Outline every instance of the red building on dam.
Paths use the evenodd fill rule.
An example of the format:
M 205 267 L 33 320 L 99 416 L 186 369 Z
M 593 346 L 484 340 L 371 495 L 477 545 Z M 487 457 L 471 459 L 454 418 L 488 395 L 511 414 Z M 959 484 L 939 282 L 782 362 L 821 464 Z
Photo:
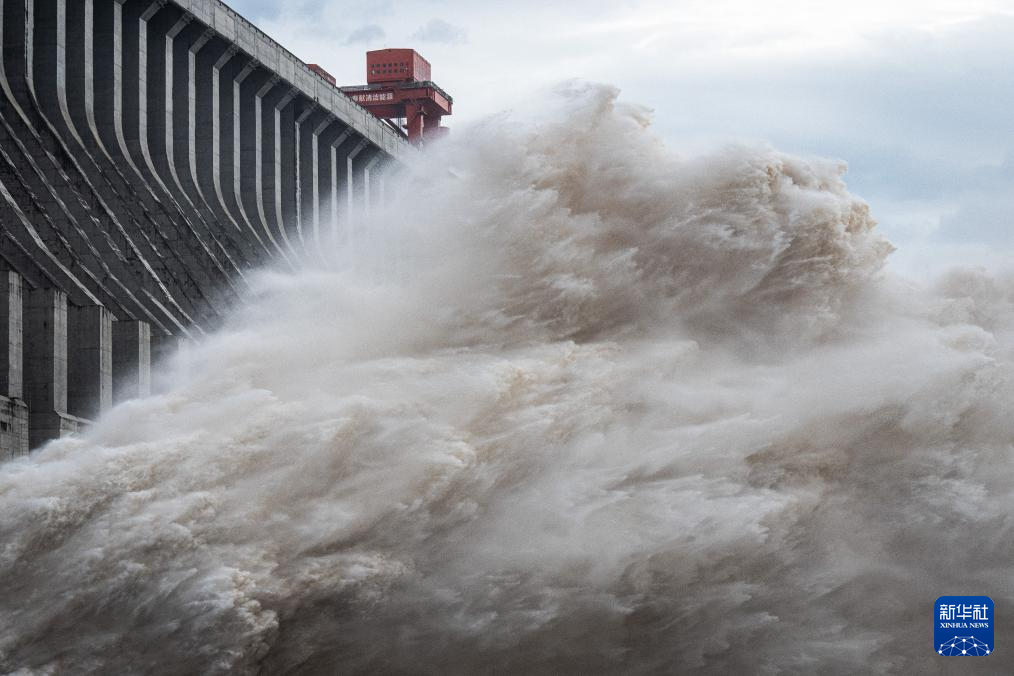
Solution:
M 367 52 L 367 86 L 342 86 L 342 91 L 369 110 L 377 117 L 386 121 L 399 131 L 403 130 L 408 140 L 417 145 L 440 138 L 448 131 L 442 124 L 442 118 L 452 114 L 453 98 L 432 81 L 430 63 L 412 49 L 383 49 Z

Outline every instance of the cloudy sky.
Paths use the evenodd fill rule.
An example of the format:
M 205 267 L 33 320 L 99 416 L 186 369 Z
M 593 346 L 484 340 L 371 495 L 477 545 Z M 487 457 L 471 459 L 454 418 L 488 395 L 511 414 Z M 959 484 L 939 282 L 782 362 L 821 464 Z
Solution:
M 433 63 L 435 80 L 455 97 L 454 127 L 508 109 L 525 115 L 554 83 L 574 77 L 619 85 L 626 99 L 653 108 L 658 131 L 677 152 L 696 153 L 733 140 L 766 142 L 787 151 L 845 159 L 849 164 L 848 185 L 870 202 L 884 229 L 900 248 L 892 265 L 906 273 L 919 274 L 953 263 L 1005 268 L 1014 249 L 1014 0 L 765 0 L 630 0 L 626 2 L 533 0 L 487 3 L 458 0 L 230 0 L 230 4 L 307 62 L 320 62 L 345 85 L 364 82 L 364 50 L 386 47 L 414 47 Z

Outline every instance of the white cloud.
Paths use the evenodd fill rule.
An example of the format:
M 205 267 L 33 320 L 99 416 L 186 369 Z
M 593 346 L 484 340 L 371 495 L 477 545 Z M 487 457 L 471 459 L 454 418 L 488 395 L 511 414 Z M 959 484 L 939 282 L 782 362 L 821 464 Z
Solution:
M 386 37 L 386 33 L 381 26 L 374 24 L 367 24 L 351 32 L 344 43 L 348 45 L 368 43 L 380 40 Z
M 426 42 L 433 42 L 449 44 L 464 44 L 467 40 L 467 33 L 465 29 L 451 24 L 439 18 L 433 18 L 411 35 L 413 39 L 420 40 Z

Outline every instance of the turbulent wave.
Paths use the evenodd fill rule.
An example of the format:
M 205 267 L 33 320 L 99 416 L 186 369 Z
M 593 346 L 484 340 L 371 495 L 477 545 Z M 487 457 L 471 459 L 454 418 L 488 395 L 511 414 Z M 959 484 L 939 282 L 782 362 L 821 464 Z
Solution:
M 119 406 L 82 438 L 64 440 L 0 468 L 0 670 L 28 674 L 624 673 L 942 673 L 944 662 L 931 651 L 932 601 L 942 594 L 990 594 L 1001 611 L 1011 603 L 1012 355 L 1013 284 L 975 271 L 953 272 L 932 288 L 916 288 L 881 271 L 891 246 L 877 234 L 865 203 L 846 192 L 840 164 L 745 146 L 695 160 L 676 157 L 651 134 L 645 110 L 622 104 L 609 87 L 574 85 L 565 90 L 568 118 L 529 126 L 494 119 L 420 157 L 395 180 L 406 185 L 399 204 L 344 232 L 336 249 L 296 274 L 264 272 L 249 303 L 224 329 L 175 357 L 161 395 Z M 977 668 L 1004 670 L 993 656 Z M 997 642 L 1014 637 L 1001 622 Z

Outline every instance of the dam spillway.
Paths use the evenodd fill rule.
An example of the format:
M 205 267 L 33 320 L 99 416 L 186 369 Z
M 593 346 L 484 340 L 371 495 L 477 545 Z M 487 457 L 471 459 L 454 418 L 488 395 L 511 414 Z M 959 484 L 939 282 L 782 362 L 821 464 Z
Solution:
M 383 168 L 410 148 L 401 136 L 219 0 L 0 0 L 0 31 L 3 47 L 0 68 L 0 407 L 0 458 L 23 454 L 49 440 L 76 431 L 115 402 L 149 393 L 151 359 L 178 341 L 215 325 L 241 294 L 247 272 L 270 261 L 291 262 L 338 237 L 338 224 L 384 198 Z

